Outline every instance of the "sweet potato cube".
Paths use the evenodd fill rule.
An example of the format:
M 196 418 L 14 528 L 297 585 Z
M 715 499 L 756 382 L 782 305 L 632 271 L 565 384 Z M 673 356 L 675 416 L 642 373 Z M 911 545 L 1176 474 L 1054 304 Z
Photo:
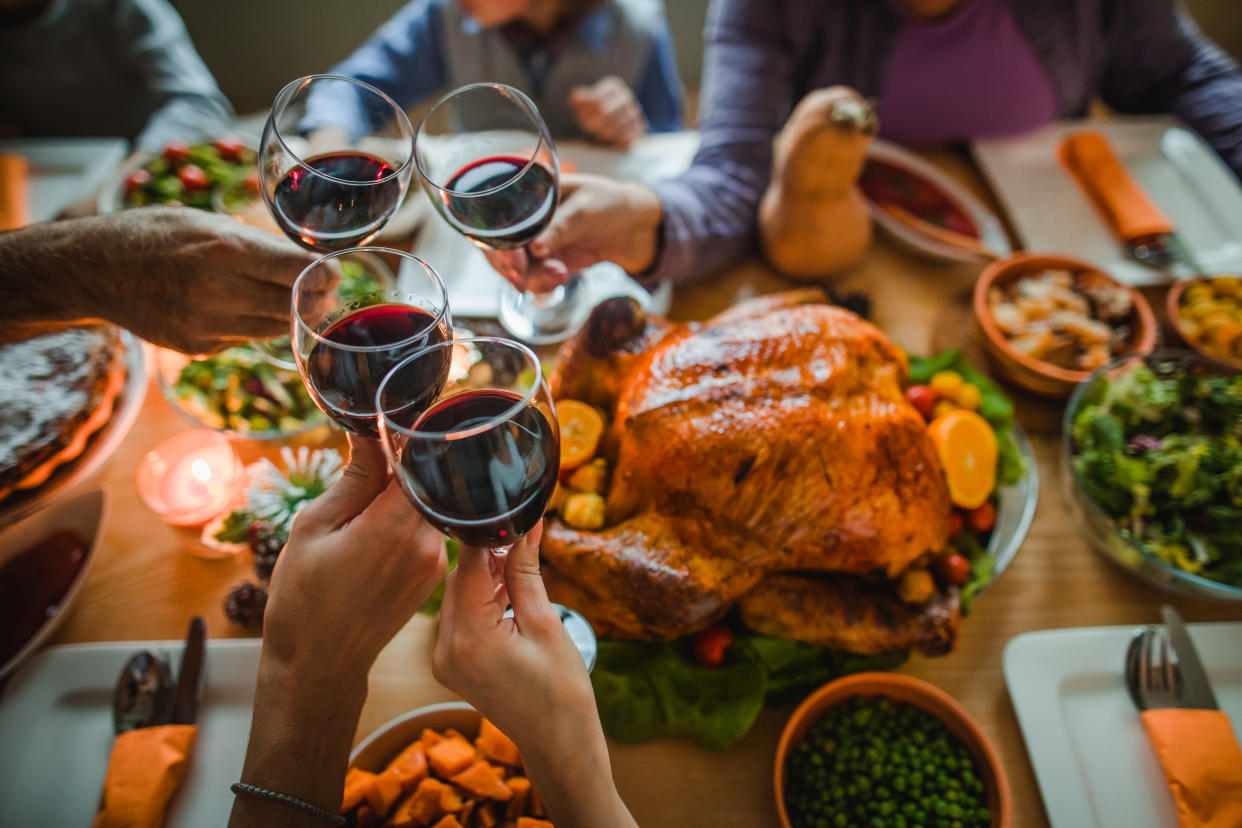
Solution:
M 376 774 L 357 768 L 349 768 L 345 779 L 343 799 L 341 807 L 342 812 L 348 812 L 360 804 L 364 798 L 364 793 L 370 786 Z
M 431 825 L 435 818 L 441 814 L 441 797 L 444 789 L 448 787 L 443 783 L 431 777 L 427 777 L 420 782 L 407 803 L 409 817 L 415 824 L 425 826 Z
M 373 778 L 370 785 L 364 792 L 364 797 L 373 811 L 381 818 L 386 816 L 403 793 L 401 785 L 396 778 L 381 773 Z
M 469 767 L 474 761 L 474 747 L 462 737 L 445 738 L 444 740 L 427 749 L 427 757 L 432 770 L 442 779 L 448 779 Z
M 513 798 L 514 792 L 502 779 L 499 774 L 491 765 L 484 761 L 480 761 L 472 764 L 466 769 L 451 777 L 451 782 L 477 797 L 502 802 L 507 802 Z
M 546 807 L 537 790 L 532 788 L 529 793 L 528 800 L 528 815 L 536 817 L 547 817 L 547 812 Z
M 475 824 L 481 828 L 495 828 L 499 821 L 493 806 L 489 803 L 485 804 L 480 804 L 475 813 Z
M 517 822 L 517 828 L 555 828 L 551 822 L 540 819 L 529 817 L 520 817 Z
M 500 763 L 516 767 L 522 765 L 522 757 L 516 744 L 506 736 L 488 720 L 484 718 L 481 722 L 479 735 L 476 740 L 476 744 L 487 758 Z
M 396 779 L 401 785 L 404 792 L 412 790 L 428 775 L 428 765 L 426 753 L 421 742 L 416 741 L 403 750 L 388 766 L 383 773 Z
M 380 823 L 381 817 L 374 812 L 369 805 L 364 803 L 359 806 L 355 815 L 356 824 L 359 826 L 368 826 Z
M 441 792 L 440 799 L 440 813 L 456 813 L 461 811 L 465 804 L 465 801 L 458 790 L 450 785 L 446 785 Z
M 525 811 L 528 797 L 532 787 L 531 782 L 527 778 L 520 776 L 515 776 L 508 779 L 505 783 L 513 792 L 513 796 L 508 805 L 506 815 L 508 819 L 515 819 L 523 815 Z
M 435 824 L 432 828 L 463 828 L 462 824 L 458 821 L 454 815 L 448 814 Z
M 470 799 L 465 801 L 461 810 L 456 813 L 456 817 L 463 826 L 471 826 L 471 818 L 478 804 L 477 800 Z
M 458 738 L 468 741 L 465 736 L 454 728 L 446 728 L 444 732 L 444 739 Z
M 430 748 L 444 739 L 444 736 L 430 729 L 424 729 L 421 734 L 419 740 L 424 746 L 425 750 L 430 750 Z
M 412 790 L 398 802 L 389 818 L 384 824 L 385 828 L 419 828 L 426 825 L 426 821 L 421 823 L 415 819 L 414 812 L 416 792 Z

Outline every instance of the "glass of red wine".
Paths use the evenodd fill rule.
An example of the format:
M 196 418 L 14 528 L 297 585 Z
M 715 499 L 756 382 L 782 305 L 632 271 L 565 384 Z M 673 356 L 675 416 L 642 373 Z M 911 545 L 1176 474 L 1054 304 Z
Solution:
M 266 122 L 260 143 L 259 164 L 261 191 L 274 221 L 291 239 L 308 249 L 324 253 L 363 245 L 379 233 L 402 202 L 412 173 L 413 130 L 404 111 L 383 92 L 365 83 L 343 76 L 313 75 L 291 82 L 278 93 Z
M 441 343 L 418 351 L 393 368 L 380 385 L 375 405 L 380 413 L 380 432 L 391 466 L 414 505 L 435 528 L 465 544 L 489 549 L 502 556 L 542 518 L 556 485 L 559 468 L 559 430 L 552 399 L 537 356 L 524 345 L 507 339 L 479 337 Z M 426 405 L 425 378 L 447 362 L 449 375 L 430 406 Z
M 377 389 L 387 373 L 409 356 L 430 346 L 452 341 L 452 326 L 445 288 L 437 273 L 427 263 L 410 254 L 383 248 L 363 247 L 325 255 L 302 272 L 293 288 L 291 329 L 297 367 L 313 400 L 327 416 L 349 432 L 372 438 L 379 437 L 375 404 Z M 420 410 L 433 402 L 444 384 L 449 371 L 448 351 L 436 351 L 440 361 L 431 356 L 418 362 L 423 373 L 414 383 L 412 372 L 406 372 L 411 410 Z M 372 266 L 363 277 L 371 281 L 347 295 L 337 290 L 345 268 L 365 267 L 378 256 L 397 257 L 408 262 L 399 287 Z
M 420 124 L 415 139 L 415 159 L 424 188 L 439 213 L 456 230 L 481 247 L 504 251 L 522 251 L 551 221 L 559 196 L 559 161 L 550 134 L 534 103 L 520 91 L 504 84 L 484 83 L 460 87 L 437 102 Z M 543 344 L 564 340 L 578 329 L 588 311 L 588 289 L 576 273 L 566 283 L 545 292 L 523 292 L 509 286 L 501 296 L 499 319 L 509 332 L 528 343 Z

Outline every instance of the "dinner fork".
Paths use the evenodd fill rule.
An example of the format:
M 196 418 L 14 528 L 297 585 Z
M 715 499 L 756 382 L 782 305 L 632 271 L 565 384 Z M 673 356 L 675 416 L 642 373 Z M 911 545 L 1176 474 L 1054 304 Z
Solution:
M 1137 708 L 1141 710 L 1177 707 L 1181 693 L 1180 673 L 1173 661 L 1169 638 L 1164 627 L 1148 625 L 1137 630 L 1127 649 L 1125 671 L 1127 688 Z

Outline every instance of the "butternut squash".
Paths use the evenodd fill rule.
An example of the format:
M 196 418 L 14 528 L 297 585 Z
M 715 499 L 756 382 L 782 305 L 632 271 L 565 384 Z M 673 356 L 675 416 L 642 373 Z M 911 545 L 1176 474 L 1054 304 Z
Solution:
M 799 279 L 818 279 L 844 269 L 860 259 L 871 240 L 871 226 L 866 204 L 857 183 L 865 160 L 865 152 L 878 126 L 872 106 L 847 87 L 835 86 L 812 91 L 801 100 L 774 141 L 773 175 L 759 206 L 759 228 L 762 245 L 769 262 L 782 273 Z
M 506 785 L 497 772 L 485 761 L 479 761 L 450 778 L 451 782 L 477 798 L 488 799 L 503 802 L 507 802 L 513 798 L 515 793 L 513 789 Z

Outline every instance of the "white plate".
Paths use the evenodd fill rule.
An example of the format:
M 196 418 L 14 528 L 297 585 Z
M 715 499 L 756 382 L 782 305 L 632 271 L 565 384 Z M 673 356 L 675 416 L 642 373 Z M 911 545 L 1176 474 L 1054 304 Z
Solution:
M 867 150 L 867 157 L 883 161 L 906 168 L 934 185 L 959 206 L 976 223 L 983 245 L 999 257 L 1008 256 L 1012 251 L 1006 233 L 996 216 L 968 191 L 933 165 L 906 149 L 881 139 L 874 139 Z M 868 211 L 874 221 L 897 240 L 914 251 L 938 259 L 968 262 L 982 262 L 982 257 L 960 248 L 937 241 L 907 226 L 871 201 L 867 200 Z
M 448 225 L 427 203 L 426 210 L 433 214 L 423 225 L 413 252 L 433 266 L 446 284 L 453 316 L 495 318 L 499 310 L 499 298 L 507 283 L 493 270 L 480 250 Z M 674 176 L 688 168 L 699 146 L 699 136 L 695 131 L 646 135 L 627 150 L 617 150 L 579 142 L 557 143 L 559 158 L 575 165 L 580 172 L 649 183 Z M 665 286 L 650 294 L 619 267 L 610 263 L 600 263 L 584 271 L 593 304 L 616 295 L 632 295 L 645 305 L 649 312 L 659 315 L 667 312 L 671 291 Z
M 130 332 L 121 330 L 120 341 L 125 350 L 124 357 L 126 375 L 123 387 L 115 403 L 112 416 L 88 441 L 82 454 L 57 468 L 45 483 L 31 490 L 15 492 L 0 501 L 0 527 L 13 522 L 43 506 L 65 491 L 89 479 L 113 453 L 131 428 L 141 409 L 147 391 L 148 381 L 145 356 L 141 341 Z
M 0 665 L 0 680 L 5 677 L 34 654 L 52 635 L 64 621 L 76 599 L 88 571 L 93 563 L 103 532 L 109 501 L 106 489 L 94 489 L 58 502 L 0 533 L 0 565 L 60 531 L 70 531 L 87 542 L 88 548 L 68 589 L 51 617 L 46 620 L 22 649 L 6 662 Z
M 112 695 L 121 667 L 134 650 L 165 651 L 178 670 L 183 641 L 157 641 L 61 646 L 43 651 L 12 679 L 0 703 L 0 824 L 10 828 L 45 828 L 49 826 L 89 826 L 97 809 L 113 741 Z M 205 666 L 206 686 L 199 710 L 199 730 L 184 780 L 169 807 L 165 828 L 195 828 L 226 825 L 233 801 L 228 787 L 240 777 L 249 732 L 261 643 L 258 639 L 209 641 Z
M 997 493 L 996 523 L 988 543 L 987 552 L 995 561 L 992 579 L 977 595 L 981 595 L 992 586 L 1013 560 L 1026 537 L 1037 509 L 1039 489 L 1039 478 L 1038 465 L 1028 438 L 1021 426 L 1015 422 L 1012 437 L 1024 464 L 1025 470 L 1023 477 L 1015 484 L 1000 489 Z
M 128 143 L 122 138 L 85 138 L 59 139 L 21 139 L 0 141 L 0 152 L 12 152 L 26 157 L 30 170 L 29 187 L 30 219 L 32 223 L 51 220 L 67 206 L 93 193 L 125 157 Z
M 1099 213 L 1057 158 L 1057 148 L 1063 136 L 1074 129 L 1091 129 L 1104 134 L 1125 166 L 1151 199 L 1166 213 L 1202 268 L 1209 272 L 1242 272 L 1242 187 L 1234 174 L 1197 135 L 1169 116 L 1060 122 L 1019 138 L 974 142 L 973 151 L 1027 250 L 1073 255 L 1094 262 L 1123 283 L 1137 286 L 1162 283 L 1162 274 L 1131 261 Z
M 1005 677 L 1052 827 L 1057 828 L 1164 828 L 1177 824 L 1176 811 L 1161 769 L 1125 687 L 1122 662 L 1135 627 L 1101 627 L 1030 632 L 1014 637 L 1005 648 L 1003 660 Z M 1188 624 L 1189 633 L 1206 668 L 1221 709 L 1231 717 L 1236 737 L 1242 742 L 1242 623 Z

